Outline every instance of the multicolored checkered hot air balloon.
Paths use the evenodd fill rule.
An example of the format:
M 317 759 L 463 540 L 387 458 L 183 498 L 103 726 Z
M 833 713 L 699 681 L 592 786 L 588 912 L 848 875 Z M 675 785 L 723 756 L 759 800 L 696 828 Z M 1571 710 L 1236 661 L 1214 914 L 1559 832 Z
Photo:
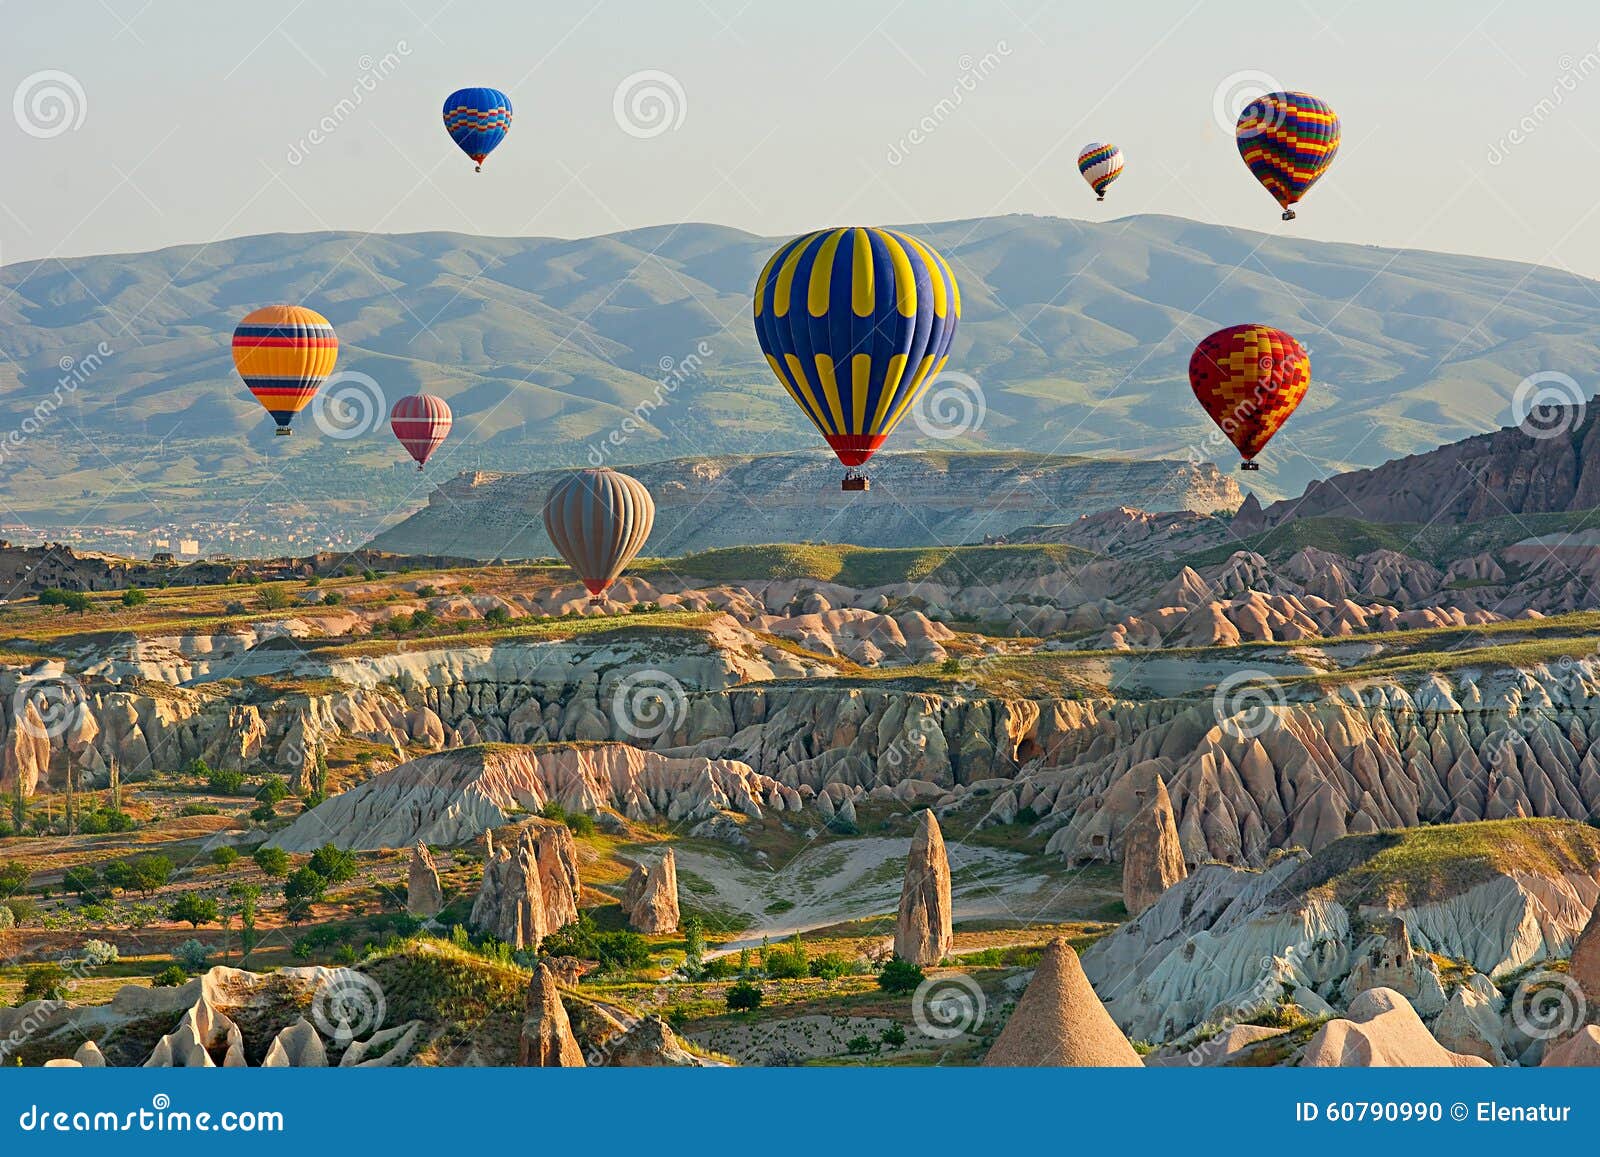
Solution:
M 773 254 L 759 276 L 754 293 L 754 327 L 771 369 L 848 470 L 843 489 L 864 490 L 868 482 L 857 470 L 879 449 L 923 389 L 945 364 L 960 314 L 960 292 L 948 263 L 930 246 L 906 234 L 881 228 L 837 228 L 817 231 L 790 241 Z
M 1106 188 L 1121 174 L 1124 164 L 1120 149 L 1114 144 L 1094 142 L 1084 147 L 1077 158 L 1080 172 L 1095 192 L 1099 201 L 1104 201 Z
M 512 122 L 512 105 L 506 94 L 496 89 L 485 87 L 472 87 L 456 91 L 446 99 L 443 109 L 444 125 L 452 139 L 476 164 L 476 171 L 480 171 L 487 156 L 505 139 Z
M 607 468 L 579 470 L 561 479 L 549 492 L 543 509 L 544 525 L 553 544 L 586 585 L 593 602 L 597 602 L 644 545 L 653 527 L 655 507 L 647 488 L 632 477 Z
M 237 326 L 232 339 L 232 352 L 237 371 L 257 401 L 271 414 L 278 426 L 275 434 L 289 436 L 292 418 L 309 403 L 324 379 L 334 370 L 339 345 L 332 327 L 324 316 L 303 306 L 273 305 L 252 311 Z
M 422 470 L 431 454 L 444 442 L 453 425 L 453 416 L 449 406 L 441 397 L 420 393 L 403 397 L 396 402 L 391 411 L 390 424 L 394 434 Z
M 1303 399 L 1312 378 L 1308 353 L 1295 338 L 1279 330 L 1256 324 L 1243 324 L 1222 329 L 1204 338 L 1196 347 L 1189 362 L 1190 384 L 1201 405 L 1243 456 L 1241 470 L 1258 470 L 1254 460 Z
M 1340 120 L 1326 103 L 1317 98 L 1300 92 L 1273 92 L 1257 98 L 1243 109 L 1236 124 L 1236 143 L 1241 156 L 1255 178 L 1280 203 L 1283 220 L 1294 220 L 1296 215 L 1292 208 L 1328 169 L 1337 154 L 1341 138 Z

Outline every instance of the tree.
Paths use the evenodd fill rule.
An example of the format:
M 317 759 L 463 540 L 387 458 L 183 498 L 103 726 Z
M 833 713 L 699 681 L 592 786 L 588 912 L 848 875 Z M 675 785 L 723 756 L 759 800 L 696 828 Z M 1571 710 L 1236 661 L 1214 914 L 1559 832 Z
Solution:
M 324 844 L 312 856 L 307 866 L 330 884 L 343 883 L 355 877 L 357 870 L 357 861 L 353 852 L 342 851 L 331 844 Z
M 489 625 L 498 627 L 509 623 L 511 616 L 510 612 L 505 606 L 494 606 L 484 613 L 484 621 Z
M 125 608 L 134 608 L 148 603 L 149 597 L 146 592 L 138 588 L 128 588 L 122 592 L 121 601 Z
M 725 997 L 727 1008 L 731 1011 L 752 1011 L 761 1007 L 764 998 L 761 988 L 744 980 L 729 987 Z
M 173 954 L 174 960 L 186 973 L 195 974 L 205 971 L 208 964 L 208 951 L 202 943 L 195 939 L 191 939 L 180 944 Z
M 173 964 L 156 973 L 152 979 L 152 987 L 179 987 L 187 981 L 187 974 L 184 968 L 177 964 Z
M 202 924 L 215 923 L 219 916 L 219 907 L 216 899 L 201 896 L 195 893 L 186 893 L 169 905 L 167 914 L 169 919 L 178 922 L 188 922 L 195 930 Z
M 98 878 L 94 869 L 88 865 L 76 865 L 69 868 L 64 872 L 62 882 L 64 889 L 81 897 L 91 893 L 98 885 Z
M 924 981 L 924 974 L 922 969 L 913 963 L 895 956 L 884 965 L 877 978 L 877 984 L 881 990 L 894 994 L 902 994 L 912 992 Z
M 682 919 L 681 928 L 685 938 L 685 969 L 691 976 L 697 974 L 702 967 L 705 947 L 703 918 L 696 914 L 690 914 Z
M 289 855 L 282 849 L 274 846 L 264 845 L 254 852 L 252 858 L 259 869 L 269 877 L 282 878 L 287 875 L 290 863 Z
M 217 867 L 227 868 L 239 859 L 239 852 L 231 846 L 223 845 L 213 850 L 212 861 Z
M 224 769 L 212 769 L 206 768 L 205 776 L 209 789 L 219 794 L 228 795 L 239 795 L 244 787 L 245 776 L 241 771 Z
M 9 896 L 23 889 L 26 885 L 31 873 L 30 869 L 21 861 L 12 860 L 0 865 L 0 895 Z
M 131 886 L 146 896 L 168 883 L 174 869 L 172 862 L 167 856 L 159 854 L 147 854 L 135 857 L 129 862 Z
M 66 610 L 75 612 L 80 615 L 92 607 L 92 602 L 87 594 L 81 591 L 71 591 L 58 588 L 48 588 L 38 595 L 38 601 L 41 606 L 61 606 Z
M 278 584 L 263 586 L 258 596 L 258 602 L 261 608 L 268 611 L 283 609 L 289 605 L 289 597 L 286 591 Z
M 302 867 L 288 877 L 285 886 L 286 914 L 291 923 L 297 925 L 310 914 L 312 905 L 322 900 L 326 896 L 327 881 L 310 867 Z
M 893 1048 L 897 1048 L 905 1044 L 907 1040 L 907 1035 L 903 1027 L 897 1023 L 880 1030 L 879 1038 L 883 1045 Z
M 252 884 L 236 883 L 229 888 L 229 895 L 237 901 L 237 909 L 241 926 L 241 961 L 247 961 L 256 944 L 257 903 L 261 890 Z
M 273 806 L 289 796 L 289 790 L 282 776 L 274 775 L 267 775 L 263 781 L 255 796 L 256 800 Z

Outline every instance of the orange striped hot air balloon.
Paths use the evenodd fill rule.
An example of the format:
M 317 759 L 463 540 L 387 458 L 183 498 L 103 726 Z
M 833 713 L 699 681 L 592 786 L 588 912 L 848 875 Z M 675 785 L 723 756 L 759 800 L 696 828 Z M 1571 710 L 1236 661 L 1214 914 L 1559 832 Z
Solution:
M 1311 378 L 1309 356 L 1297 340 L 1286 333 L 1260 324 L 1242 324 L 1214 332 L 1199 342 L 1190 359 L 1189 374 L 1193 391 L 1205 410 L 1244 457 L 1240 470 L 1259 470 L 1254 460 L 1297 407 L 1307 391 Z
M 273 305 L 252 311 L 237 326 L 231 343 L 236 368 L 252 395 L 272 416 L 277 425 L 276 435 L 289 435 L 292 418 L 309 403 L 324 379 L 334 370 L 339 344 L 330 322 L 316 311 L 301 306 Z

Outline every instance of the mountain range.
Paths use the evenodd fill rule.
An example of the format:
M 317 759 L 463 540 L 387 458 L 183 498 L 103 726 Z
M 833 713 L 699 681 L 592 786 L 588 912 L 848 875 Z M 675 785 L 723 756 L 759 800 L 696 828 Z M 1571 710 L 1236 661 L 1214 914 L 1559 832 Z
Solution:
M 750 285 L 778 240 L 710 224 L 681 224 L 582 239 L 328 233 L 255 236 L 151 252 L 21 263 L 0 269 L 0 429 L 19 433 L 5 444 L 0 499 L 8 516 L 59 525 L 80 520 L 255 519 L 300 510 L 308 520 L 346 519 L 364 536 L 422 504 L 433 481 L 409 468 L 382 418 L 395 397 L 424 388 L 449 399 L 458 425 L 429 472 L 444 479 L 463 469 L 526 470 L 605 460 L 619 465 L 681 456 L 803 450 L 820 445 L 761 361 L 748 318 Z M 1096 223 L 1011 216 L 908 226 L 948 257 L 963 287 L 963 316 L 950 367 L 976 380 L 982 400 L 966 408 L 961 435 L 905 421 L 891 448 L 990 450 L 1234 461 L 1191 398 L 1185 374 L 1190 348 L 1207 331 L 1247 319 L 1295 333 L 1312 354 L 1314 387 L 1250 483 L 1267 500 L 1299 493 L 1313 479 L 1432 447 L 1508 420 L 1519 381 L 1552 370 L 1589 383 L 1600 369 L 1598 286 L 1567 272 L 1495 260 L 1295 239 L 1153 215 Z M 233 326 L 248 309 L 276 300 L 306 303 L 330 318 L 341 337 L 340 369 L 366 377 L 341 384 L 367 405 L 332 409 L 357 427 L 355 437 L 332 437 L 302 414 L 297 438 L 278 439 L 233 372 L 228 345 Z

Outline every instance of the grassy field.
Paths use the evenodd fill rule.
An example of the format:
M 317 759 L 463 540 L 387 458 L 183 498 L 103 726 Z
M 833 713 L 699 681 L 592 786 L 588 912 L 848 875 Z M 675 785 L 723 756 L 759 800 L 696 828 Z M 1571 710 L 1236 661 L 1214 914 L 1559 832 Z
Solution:
M 807 579 L 864 589 L 901 583 L 999 581 L 1081 565 L 1097 556 L 1080 548 L 1057 544 L 878 549 L 845 545 L 772 544 L 714 550 L 670 560 L 654 560 L 641 568 L 641 574 L 663 571 L 683 577 L 714 581 L 773 579 Z

